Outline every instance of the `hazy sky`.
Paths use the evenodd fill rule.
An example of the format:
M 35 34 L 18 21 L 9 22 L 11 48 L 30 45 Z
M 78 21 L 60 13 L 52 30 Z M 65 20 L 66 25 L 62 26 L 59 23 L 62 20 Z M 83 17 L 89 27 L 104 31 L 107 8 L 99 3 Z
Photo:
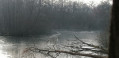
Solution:
M 92 2 L 96 5 L 100 4 L 102 1 L 108 1 L 106 0 L 69 0 L 75 2 L 81 1 L 87 4 L 90 4 Z M 111 4 L 112 4 L 112 0 L 108 0 Z

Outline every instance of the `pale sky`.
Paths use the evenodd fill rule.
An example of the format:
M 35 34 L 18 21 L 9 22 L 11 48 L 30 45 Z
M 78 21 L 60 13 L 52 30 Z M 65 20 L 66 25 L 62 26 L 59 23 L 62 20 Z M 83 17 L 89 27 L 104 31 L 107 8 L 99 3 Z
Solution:
M 106 0 L 69 0 L 72 1 L 76 2 L 75 1 L 77 2 L 80 1 L 86 3 L 87 4 L 91 4 L 89 3 L 94 2 L 95 5 L 97 5 L 101 3 L 103 1 L 108 1 Z M 111 0 L 110 3 L 112 4 Z

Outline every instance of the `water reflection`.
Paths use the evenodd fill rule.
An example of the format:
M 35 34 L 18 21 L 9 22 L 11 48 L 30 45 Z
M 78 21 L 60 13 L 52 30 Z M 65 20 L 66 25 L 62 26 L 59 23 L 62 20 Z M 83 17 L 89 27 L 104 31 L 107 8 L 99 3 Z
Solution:
M 12 56 L 7 53 L 9 52 L 5 52 L 4 49 L 6 49 L 8 45 L 6 45 L 4 41 L 0 39 L 0 57 L 5 58 L 12 58 Z
M 23 57 L 24 54 L 23 53 L 24 49 L 28 47 L 34 47 L 43 48 L 41 49 L 47 48 L 47 47 L 52 45 L 53 44 L 69 44 L 70 42 L 66 40 L 75 40 L 74 36 L 73 35 L 75 32 L 76 34 L 76 36 L 85 42 L 96 45 L 100 45 L 100 42 L 96 39 L 101 39 L 98 37 L 99 33 L 98 31 L 93 31 L 89 32 L 85 31 L 83 32 L 67 31 L 59 31 L 59 33 L 51 35 L 39 36 L 22 37 L 18 37 L 6 36 L 0 36 L 0 57 L 5 58 L 29 58 L 31 57 L 25 54 L 25 56 L 26 56 L 28 57 Z M 59 56 L 58 58 L 77 58 L 80 56 L 72 56 L 68 55 L 68 56 L 64 54 L 64 55 Z M 37 58 L 41 57 L 42 58 L 46 58 L 45 56 L 38 53 L 39 54 L 35 54 L 35 57 Z M 85 52 L 85 51 L 82 53 L 92 53 L 91 51 Z M 86 46 L 85 46 L 84 48 L 90 48 Z M 86 57 L 82 56 L 81 58 L 86 58 Z M 90 58 L 88 56 L 87 58 Z M 47 58 L 49 58 L 48 56 Z

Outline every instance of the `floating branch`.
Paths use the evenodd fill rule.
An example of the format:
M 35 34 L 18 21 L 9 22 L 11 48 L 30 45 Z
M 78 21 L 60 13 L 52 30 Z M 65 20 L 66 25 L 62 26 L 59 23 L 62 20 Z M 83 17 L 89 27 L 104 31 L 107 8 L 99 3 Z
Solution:
M 67 51 L 59 50 L 49 50 L 45 49 L 47 50 L 43 49 L 40 49 L 32 47 L 28 48 L 27 47 L 27 52 L 28 50 L 36 53 L 36 52 L 39 53 L 45 54 L 43 55 L 48 54 L 46 55 L 51 56 L 50 53 L 56 53 L 61 54 L 61 53 L 73 55 L 85 56 L 89 57 L 100 58 L 106 58 L 108 56 L 97 55 L 87 54 L 76 52 Z M 51 57 L 53 58 L 53 56 Z M 43 53 L 43 52 L 44 52 L 45 53 Z
M 107 50 L 102 47 L 91 44 L 84 42 L 81 40 L 75 35 L 74 36 L 76 39 L 84 44 L 85 44 L 91 47 L 97 48 L 102 50 L 106 53 L 108 54 L 108 50 Z

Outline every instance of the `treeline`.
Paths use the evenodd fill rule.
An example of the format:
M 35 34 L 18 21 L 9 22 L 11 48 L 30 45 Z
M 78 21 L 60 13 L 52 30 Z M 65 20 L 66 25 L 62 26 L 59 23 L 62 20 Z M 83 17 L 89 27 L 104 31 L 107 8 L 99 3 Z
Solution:
M 110 10 L 111 6 L 109 2 L 103 2 L 99 5 L 98 6 L 94 6 L 93 3 L 89 5 L 86 4 L 82 2 L 76 2 L 60 0 L 0 0 L 0 31 L 1 35 L 33 35 L 47 33 L 52 30 L 57 29 L 61 29 L 74 30 L 72 29 L 79 30 L 105 30 L 109 29 L 107 27 L 109 24 L 109 18 Z

